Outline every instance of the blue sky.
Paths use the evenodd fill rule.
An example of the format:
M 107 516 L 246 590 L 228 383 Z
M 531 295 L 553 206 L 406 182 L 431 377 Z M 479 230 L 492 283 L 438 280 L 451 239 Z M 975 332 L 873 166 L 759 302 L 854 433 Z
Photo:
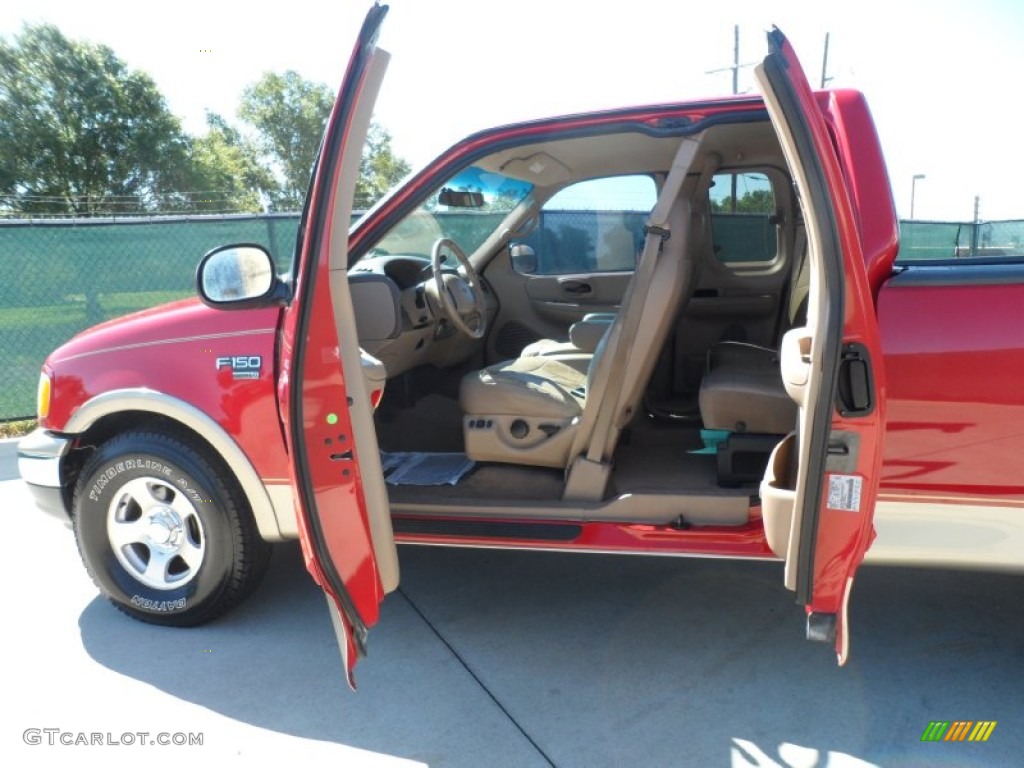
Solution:
M 970 219 L 975 195 L 980 195 L 983 219 L 1024 218 L 1024 197 L 1019 192 L 1024 162 L 1018 143 L 1022 107 L 1018 83 L 1024 71 L 1024 4 L 1012 0 L 863 2 L 838 4 L 803 1 L 698 3 L 640 0 L 610 5 L 561 0 L 520 0 L 506 5 L 466 0 L 393 0 L 380 43 L 394 56 L 376 116 L 393 133 L 396 149 L 417 167 L 469 132 L 504 122 L 592 109 L 711 96 L 731 90 L 730 73 L 706 73 L 732 64 L 733 24 L 740 24 L 740 63 L 755 62 L 765 54 L 764 30 L 776 23 L 793 43 L 815 85 L 820 77 L 825 33 L 830 33 L 829 67 L 830 86 L 858 88 L 867 94 L 881 136 L 899 213 L 908 217 L 912 176 L 918 173 L 915 212 L 919 219 Z M 206 108 L 232 116 L 242 89 L 265 71 L 291 69 L 336 88 L 368 1 L 354 0 L 325 4 L 304 0 L 289 0 L 275 13 L 269 6 L 188 0 L 158 6 L 108 0 L 35 0 L 7 10 L 0 19 L 0 33 L 8 37 L 26 21 L 53 21 L 69 36 L 108 44 L 130 65 L 152 75 L 188 129 L 201 132 Z M 754 90 L 750 67 L 740 73 L 740 91 Z

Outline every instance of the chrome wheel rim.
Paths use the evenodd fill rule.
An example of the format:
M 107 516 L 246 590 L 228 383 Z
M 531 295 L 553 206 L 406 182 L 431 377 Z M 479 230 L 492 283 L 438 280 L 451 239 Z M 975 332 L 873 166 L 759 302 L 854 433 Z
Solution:
M 187 584 L 195 578 L 203 562 L 206 549 L 206 537 L 197 509 L 182 491 L 163 479 L 147 476 L 127 481 L 113 496 L 107 513 L 107 533 L 109 542 L 117 560 L 133 578 L 148 587 L 159 590 L 176 589 Z

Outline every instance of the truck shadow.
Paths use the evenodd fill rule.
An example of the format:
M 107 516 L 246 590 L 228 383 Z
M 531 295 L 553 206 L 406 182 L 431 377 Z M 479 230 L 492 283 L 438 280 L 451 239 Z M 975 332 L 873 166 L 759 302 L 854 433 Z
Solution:
M 279 545 L 267 580 L 249 602 L 217 623 L 192 630 L 165 630 L 126 619 L 98 598 L 79 619 L 84 648 L 98 663 L 185 700 L 262 728 L 448 765 L 510 764 L 526 742 L 507 717 L 512 717 L 557 766 L 621 765 L 625 763 L 710 765 L 746 765 L 790 765 L 793 754 L 817 753 L 817 765 L 839 764 L 848 756 L 873 764 L 925 764 L 978 757 L 930 752 L 984 748 L 984 764 L 1012 764 L 1010 730 L 1020 714 L 1018 682 L 1024 669 L 1024 612 L 1020 611 L 1020 576 L 880 568 L 862 569 L 851 601 L 852 657 L 846 668 L 836 668 L 830 648 L 804 642 L 802 610 L 782 588 L 779 564 L 402 547 L 403 587 L 384 603 L 381 623 L 370 635 L 370 656 L 357 668 L 360 692 L 348 691 L 322 596 L 305 573 L 297 545 Z M 920 737 L 930 720 L 1002 720 L 989 743 L 982 745 L 921 744 Z M 474 674 L 508 713 L 506 717 L 477 682 Z M 485 744 L 487 752 L 474 752 L 469 742 Z

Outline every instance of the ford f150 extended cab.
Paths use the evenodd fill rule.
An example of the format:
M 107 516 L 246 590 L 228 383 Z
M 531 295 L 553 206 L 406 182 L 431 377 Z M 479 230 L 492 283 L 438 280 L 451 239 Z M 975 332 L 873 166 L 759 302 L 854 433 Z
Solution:
M 197 268 L 198 297 L 99 325 L 52 352 L 40 373 L 39 429 L 19 445 L 19 467 L 39 505 L 71 521 L 84 563 L 101 591 L 130 616 L 165 625 L 195 625 L 222 614 L 251 593 L 266 568 L 269 542 L 300 538 L 311 575 L 327 592 L 349 678 L 384 599 L 400 582 L 396 543 L 782 560 L 785 587 L 807 608 L 807 637 L 833 645 L 841 664 L 849 651 L 848 600 L 861 561 L 986 568 L 1024 567 L 1024 487 L 1008 459 L 1024 450 L 1024 408 L 1015 383 L 1024 363 L 1017 318 L 1024 322 L 1024 266 L 1007 262 L 897 267 L 898 226 L 881 149 L 863 95 L 847 90 L 812 92 L 788 41 L 775 29 L 757 76 L 763 94 L 581 114 L 485 130 L 455 145 L 349 227 L 360 152 L 387 57 L 374 43 L 385 8 L 373 7 L 359 36 L 317 160 L 291 267 L 282 273 L 259 245 L 231 245 L 208 253 Z

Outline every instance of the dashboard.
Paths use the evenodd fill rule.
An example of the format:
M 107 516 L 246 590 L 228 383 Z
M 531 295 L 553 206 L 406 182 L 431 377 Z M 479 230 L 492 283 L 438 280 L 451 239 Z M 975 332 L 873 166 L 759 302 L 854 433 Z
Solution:
M 430 260 L 419 255 L 381 255 L 361 259 L 349 272 L 349 283 L 361 347 L 384 364 L 389 379 L 423 364 L 441 368 L 455 366 L 470 358 L 483 344 L 482 340 L 471 338 L 457 330 L 448 318 L 439 299 Z M 484 279 L 480 278 L 485 301 L 488 325 L 497 313 L 498 304 L 493 291 Z M 445 267 L 444 272 L 455 273 L 455 269 Z

